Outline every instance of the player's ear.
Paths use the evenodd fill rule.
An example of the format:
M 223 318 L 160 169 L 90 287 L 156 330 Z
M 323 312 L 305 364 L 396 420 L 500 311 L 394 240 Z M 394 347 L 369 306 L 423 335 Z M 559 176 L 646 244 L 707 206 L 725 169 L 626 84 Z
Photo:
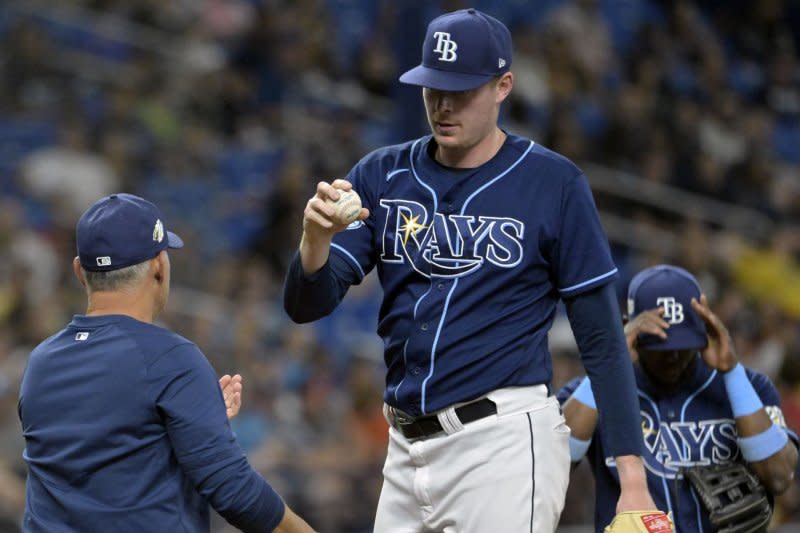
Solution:
M 496 88 L 497 86 L 497 103 L 503 102 L 511 91 L 513 87 L 513 73 L 507 72 L 502 74 L 497 81 Z
M 153 278 L 159 285 L 163 280 L 163 264 L 161 256 L 161 252 L 159 254 L 151 259 L 150 264 Z
M 76 277 L 82 286 L 86 287 L 86 282 L 81 268 L 80 261 L 77 255 L 73 260 L 73 271 Z

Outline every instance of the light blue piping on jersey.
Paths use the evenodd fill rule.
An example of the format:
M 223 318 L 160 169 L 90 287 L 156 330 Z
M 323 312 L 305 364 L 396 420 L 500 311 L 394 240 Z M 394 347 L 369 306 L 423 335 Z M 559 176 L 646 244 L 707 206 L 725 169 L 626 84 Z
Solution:
M 331 243 L 331 247 L 336 249 L 343 253 L 347 258 L 349 258 L 356 267 L 361 276 L 362 281 L 365 276 L 366 275 L 359 263 L 353 255 L 347 250 L 343 247 L 335 243 Z
M 431 194 L 434 206 L 433 213 L 434 218 L 438 207 L 438 199 L 434 190 L 419 177 L 414 161 L 414 154 L 415 150 L 422 140 L 422 138 L 415 140 L 411 148 L 409 158 L 410 168 L 415 180 Z M 412 321 L 416 320 L 416 315 L 420 302 L 432 291 L 430 287 L 416 302 L 413 310 Z M 407 357 L 406 350 L 408 341 L 407 339 L 403 349 L 404 363 L 407 367 Z M 405 379 L 405 375 L 395 389 L 395 398 L 397 399 L 399 389 Z M 425 414 L 425 400 L 423 391 L 422 400 L 422 413 Z
M 421 409 L 422 413 L 427 413 L 426 406 L 426 387 L 428 382 L 434 373 L 435 365 L 435 356 L 436 350 L 449 305 L 450 300 L 459 282 L 459 278 L 456 278 L 446 298 L 443 312 L 439 322 L 434 340 L 431 349 L 429 373 L 423 381 L 421 391 Z M 504 171 L 473 192 L 465 201 L 459 214 L 463 216 L 471 200 L 480 193 L 506 175 L 518 165 L 526 157 L 533 147 L 535 143 L 531 140 L 529 146 L 521 156 Z M 416 170 L 412 164 L 412 169 L 414 174 L 417 178 Z M 434 201 L 436 201 L 434 193 Z
M 713 370 L 709 378 L 695 391 L 686 399 L 681 409 L 681 414 L 680 419 L 681 423 L 685 423 L 685 414 L 689 404 L 693 401 L 695 397 L 708 387 L 717 375 L 717 370 Z M 695 504 L 696 511 L 697 525 L 699 529 L 699 533 L 703 533 L 702 519 L 699 502 L 694 491 L 690 489 L 690 493 Z M 686 453 L 687 449 L 686 444 L 684 444 L 684 450 Z
M 411 171 L 416 181 L 422 185 L 425 189 L 429 191 L 433 199 L 434 204 L 433 215 L 434 216 L 438 209 L 438 199 L 434 190 L 429 185 L 422 181 L 417 172 L 416 168 L 414 164 L 414 153 L 415 149 L 420 143 L 422 139 L 417 139 L 419 140 L 415 141 L 410 150 L 410 155 L 409 155 Z
M 616 267 L 610 271 L 606 273 L 600 275 L 593 278 L 577 284 L 566 288 L 560 288 L 558 292 L 568 292 L 577 289 L 595 282 L 605 278 L 613 275 L 619 271 Z
M 426 295 L 431 291 L 432 287 L 430 287 L 417 301 L 414 307 L 413 314 L 412 316 L 414 321 L 416 319 L 416 315 L 419 304 Z M 404 367 L 407 367 L 407 350 L 408 340 L 407 338 L 403 346 L 403 353 Z M 396 400 L 398 400 L 398 392 L 400 387 L 403 383 L 405 379 L 405 374 L 404 376 L 395 388 L 394 395 Z
M 680 419 L 681 423 L 685 423 L 685 414 L 689 404 L 693 401 L 695 397 L 708 387 L 716 376 L 718 371 L 713 370 L 709 378 L 696 390 L 686 399 L 681 409 L 681 414 Z M 684 441 L 684 452 L 688 451 L 688 447 Z
M 660 412 L 656 403 L 647 394 L 640 390 L 637 390 L 638 394 L 648 401 L 653 409 L 658 425 L 658 432 L 657 437 L 660 441 L 661 423 Z M 662 474 L 660 477 L 662 486 L 667 503 L 669 513 L 675 516 L 673 511 L 669 491 L 666 483 L 666 479 Z M 674 533 L 678 533 L 677 529 L 676 527 Z M 663 464 L 662 466 L 662 473 L 663 475 Z
M 699 533 L 704 533 L 702 525 L 702 517 L 700 511 L 700 504 L 695 493 L 695 491 L 690 489 L 690 493 L 695 504 L 696 510 L 696 517 L 697 525 L 699 529 Z M 675 533 L 678 533 L 676 529 Z

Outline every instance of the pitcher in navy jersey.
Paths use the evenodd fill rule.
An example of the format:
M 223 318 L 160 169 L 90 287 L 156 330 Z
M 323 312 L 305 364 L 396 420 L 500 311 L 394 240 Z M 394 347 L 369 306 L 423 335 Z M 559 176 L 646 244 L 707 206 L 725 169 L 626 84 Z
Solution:
M 86 315 L 76 315 L 67 327 L 37 346 L 31 354 L 21 384 L 18 408 L 26 443 L 24 458 L 28 465 L 23 531 L 65 533 L 175 531 L 199 533 L 210 529 L 209 505 L 243 532 L 313 533 L 312 529 L 289 509 L 271 487 L 249 464 L 234 437 L 226 417 L 226 404 L 210 364 L 195 344 L 153 323 L 168 301 L 171 268 L 167 249 L 183 247 L 181 239 L 168 230 L 163 217 L 154 204 L 131 194 L 116 194 L 100 199 L 81 216 L 76 231 L 78 254 L 72 267 L 89 295 Z M 229 407 L 239 410 L 235 400 Z
M 715 533 L 707 512 L 683 473 L 687 468 L 740 461 L 745 461 L 771 495 L 777 495 L 789 488 L 797 462 L 797 436 L 785 426 L 777 392 L 769 377 L 740 365 L 727 328 L 710 309 L 697 281 L 688 271 L 672 265 L 658 265 L 644 270 L 633 277 L 628 290 L 628 320 L 625 330 L 638 388 L 637 406 L 641 415 L 640 434 L 645 447 L 644 458 L 650 490 L 658 507 L 671 513 L 677 533 Z M 587 456 L 594 472 L 596 481 L 595 528 L 600 533 L 615 515 L 614 500 L 619 492 L 618 470 L 613 460 L 607 427 L 597 426 L 597 415 L 586 379 L 578 378 L 564 386 L 559 394 L 572 435 L 572 459 L 576 462 Z
M 302 242 L 286 276 L 285 310 L 296 322 L 309 322 L 331 313 L 349 288 L 376 267 L 384 291 L 377 331 L 384 341 L 387 368 L 384 411 L 390 426 L 390 441 L 374 531 L 381 533 L 523 531 L 553 533 L 563 507 L 569 472 L 568 430 L 550 388 L 552 373 L 547 337 L 560 299 L 564 301 L 610 434 L 614 434 L 610 448 L 622 471 L 623 489 L 617 505 L 620 510 L 655 508 L 647 490 L 638 434 L 634 384 L 612 284 L 617 274 L 586 178 L 575 164 L 541 145 L 498 128 L 499 108 L 513 88 L 511 35 L 503 23 L 475 9 L 447 13 L 429 23 L 422 51 L 422 64 L 400 76 L 400 82 L 420 86 L 432 134 L 403 144 L 378 149 L 360 160 L 344 179 L 320 183 L 304 210 Z M 364 206 L 358 220 L 346 226 L 333 222 L 330 201 L 352 187 L 359 193 Z

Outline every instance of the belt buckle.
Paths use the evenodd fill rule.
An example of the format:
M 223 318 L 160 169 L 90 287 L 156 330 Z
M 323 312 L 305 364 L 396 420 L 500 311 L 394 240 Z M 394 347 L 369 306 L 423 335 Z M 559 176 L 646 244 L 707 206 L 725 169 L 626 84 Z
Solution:
M 412 425 L 416 422 L 415 418 L 408 415 L 402 411 L 394 407 L 390 407 L 390 413 L 392 414 L 392 418 L 394 422 L 397 426 L 408 426 Z

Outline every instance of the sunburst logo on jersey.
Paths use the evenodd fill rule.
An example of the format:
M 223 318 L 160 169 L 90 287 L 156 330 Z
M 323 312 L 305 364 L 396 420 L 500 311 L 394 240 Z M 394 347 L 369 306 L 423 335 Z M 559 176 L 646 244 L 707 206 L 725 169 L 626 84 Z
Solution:
M 416 242 L 416 234 L 420 231 L 426 229 L 426 226 L 418 222 L 420 216 L 418 215 L 412 217 L 400 212 L 400 214 L 405 224 L 398 228 L 403 231 L 403 245 L 406 246 L 409 237 L 413 237 Z

